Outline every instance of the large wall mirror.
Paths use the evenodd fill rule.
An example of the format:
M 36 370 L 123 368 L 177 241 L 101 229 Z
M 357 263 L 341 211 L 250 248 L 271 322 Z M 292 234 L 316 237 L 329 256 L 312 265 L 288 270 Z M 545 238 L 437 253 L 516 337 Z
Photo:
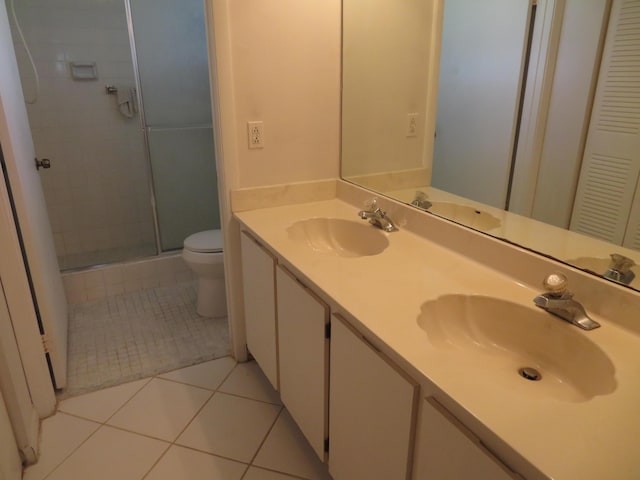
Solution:
M 640 0 L 343 0 L 342 177 L 379 193 L 557 259 L 640 291 L 640 223 Z

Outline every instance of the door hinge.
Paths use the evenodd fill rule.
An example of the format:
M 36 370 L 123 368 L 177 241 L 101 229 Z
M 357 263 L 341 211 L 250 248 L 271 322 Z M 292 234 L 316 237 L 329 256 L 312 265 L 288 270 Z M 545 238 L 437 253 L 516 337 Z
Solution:
M 46 333 L 41 335 L 42 342 L 43 348 L 45 353 L 50 353 L 55 350 L 55 346 L 54 343 L 51 338 L 50 338 Z
M 330 339 L 331 337 L 331 323 L 329 322 L 325 324 L 325 337 L 326 339 Z

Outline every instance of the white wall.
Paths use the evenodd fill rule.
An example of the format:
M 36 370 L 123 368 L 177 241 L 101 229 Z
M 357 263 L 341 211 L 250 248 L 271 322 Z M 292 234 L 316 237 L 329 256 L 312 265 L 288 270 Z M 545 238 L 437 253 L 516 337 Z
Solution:
M 39 71 L 41 90 L 37 102 L 27 107 L 37 155 L 52 159 L 53 167 L 40 173 L 47 201 L 57 253 L 60 257 L 98 250 L 144 245 L 150 245 L 155 250 L 148 181 L 139 118 L 127 119 L 117 112 L 115 96 L 105 94 L 105 84 L 113 84 L 121 88 L 134 87 L 134 78 L 124 6 L 122 0 L 50 0 L 46 2 L 35 0 L 15 0 L 16 12 Z M 35 91 L 34 75 L 12 22 L 13 35 L 25 96 L 32 99 Z M 70 78 L 69 61 L 93 61 L 97 63 L 99 79 L 95 81 L 75 81 Z
M 221 223 L 224 232 L 226 289 L 233 353 L 238 360 L 246 360 L 246 347 L 240 264 L 239 225 L 232 218 L 229 192 L 233 189 L 335 178 L 339 177 L 340 70 L 341 0 L 310 0 L 302 2 L 294 0 L 205 0 L 214 108 L 214 125 L 217 169 L 220 186 Z M 248 150 L 246 121 L 264 120 L 265 148 L 260 150 Z
M 425 164 L 425 122 L 426 118 L 431 46 L 430 42 L 433 26 L 433 3 L 422 0 L 412 0 L 400 2 L 393 0 L 348 0 L 343 5 L 344 31 L 343 37 L 344 59 L 343 67 L 342 144 L 343 175 L 350 176 L 431 167 Z M 417 113 L 417 134 L 413 137 L 407 137 L 408 114 Z
M 229 45 L 232 65 L 235 117 L 236 155 L 224 161 L 236 163 L 237 187 L 250 187 L 339 177 L 340 65 L 340 0 L 245 0 L 228 2 Z M 263 120 L 265 148 L 256 150 L 248 150 L 246 121 Z

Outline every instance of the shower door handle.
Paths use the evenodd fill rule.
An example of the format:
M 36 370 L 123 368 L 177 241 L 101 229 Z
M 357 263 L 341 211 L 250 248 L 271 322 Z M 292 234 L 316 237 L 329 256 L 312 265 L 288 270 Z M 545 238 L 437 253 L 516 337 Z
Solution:
M 35 158 L 35 163 L 37 171 L 41 168 L 47 169 L 51 168 L 51 160 L 44 157 L 41 161 L 37 158 Z

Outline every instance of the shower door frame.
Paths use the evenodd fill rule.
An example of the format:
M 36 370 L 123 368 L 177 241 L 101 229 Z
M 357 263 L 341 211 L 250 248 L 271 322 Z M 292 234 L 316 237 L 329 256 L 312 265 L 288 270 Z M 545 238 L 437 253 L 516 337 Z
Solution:
M 153 179 L 153 172 L 151 162 L 150 148 L 145 113 L 143 94 L 141 86 L 137 53 L 131 6 L 131 0 L 124 0 L 128 33 L 129 37 L 129 44 L 131 53 L 137 99 L 140 126 L 144 145 L 145 164 L 147 173 L 147 180 L 149 188 L 156 249 L 156 257 L 163 253 L 161 243 L 155 189 Z M 133 260 L 131 259 L 125 259 L 124 261 Z

